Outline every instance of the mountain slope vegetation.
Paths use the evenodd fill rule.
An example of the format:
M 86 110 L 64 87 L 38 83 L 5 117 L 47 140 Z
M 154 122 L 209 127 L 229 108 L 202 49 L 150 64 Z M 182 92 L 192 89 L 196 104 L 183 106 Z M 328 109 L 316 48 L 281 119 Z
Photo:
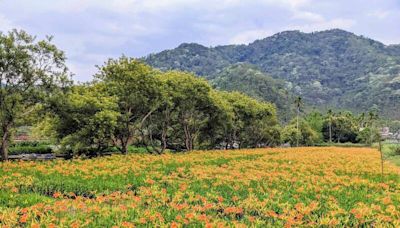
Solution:
M 296 31 L 290 31 L 282 32 L 246 45 L 230 45 L 207 48 L 199 44 L 183 44 L 176 48 L 147 56 L 143 59 L 152 66 L 164 70 L 176 69 L 193 72 L 212 81 L 216 86 L 222 89 L 233 90 L 217 83 L 226 83 L 229 76 L 225 73 L 238 63 L 252 64 L 268 78 L 270 76 L 283 82 L 285 90 L 294 95 L 302 96 L 308 105 L 324 109 L 332 107 L 360 112 L 376 107 L 380 108 L 382 114 L 389 117 L 400 117 L 399 106 L 400 92 L 400 45 L 385 45 L 377 41 L 345 31 L 336 29 L 321 32 L 307 33 Z M 248 94 L 278 103 L 282 102 L 272 100 L 268 95 L 259 95 L 259 85 L 251 82 L 249 74 L 243 74 L 242 77 L 232 76 L 235 84 L 245 88 Z M 259 80 L 260 74 L 254 70 L 254 80 Z M 220 77 L 225 74 L 224 80 L 214 78 Z
M 238 91 L 260 100 L 269 101 L 275 104 L 280 112 L 279 115 L 284 118 L 281 120 L 288 120 L 290 112 L 290 95 L 285 87 L 285 83 L 283 80 L 275 79 L 259 70 L 256 66 L 244 63 L 237 63 L 225 68 L 212 79 L 211 80 L 211 84 L 217 89 L 227 91 Z

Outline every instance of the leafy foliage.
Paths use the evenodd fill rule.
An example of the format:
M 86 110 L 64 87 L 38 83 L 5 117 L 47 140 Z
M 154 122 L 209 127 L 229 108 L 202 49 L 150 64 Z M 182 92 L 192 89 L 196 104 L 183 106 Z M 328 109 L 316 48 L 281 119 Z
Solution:
M 117 109 L 116 98 L 108 95 L 104 93 L 104 84 L 97 84 L 95 85 L 90 85 L 74 86 L 69 93 L 59 100 L 54 119 L 51 123 L 54 129 L 57 133 L 57 136 L 61 141 L 64 150 L 77 154 L 86 152 L 95 153 L 100 153 L 111 146 L 111 139 L 117 126 L 117 120 L 119 117 L 119 113 L 115 111 Z
M 358 142 L 357 139 L 357 132 L 359 131 L 359 127 L 356 120 L 352 114 L 348 112 L 344 113 L 340 112 L 336 114 L 332 120 L 331 124 L 332 130 L 332 141 L 337 142 L 354 142 L 352 143 Z M 329 139 L 329 121 L 325 121 L 322 130 L 324 137 L 325 141 Z
M 153 69 L 139 61 L 124 56 L 118 59 L 111 59 L 103 66 L 99 68 L 99 72 L 95 77 L 100 81 L 104 83 L 104 89 L 106 94 L 116 98 L 116 110 L 118 114 L 117 123 L 113 137 L 114 144 L 118 146 L 122 153 L 126 153 L 128 145 L 133 141 L 135 133 L 143 131 L 143 125 L 146 120 L 161 104 L 161 93 L 159 85 L 159 80 L 155 77 L 155 73 Z
M 315 111 L 313 111 L 305 116 L 304 119 L 308 124 L 317 134 L 317 142 L 319 143 L 323 141 L 324 140 L 322 132 L 324 123 L 325 123 L 326 117 L 322 114 L 321 113 L 314 110 Z
M 297 129 L 296 123 L 297 122 L 293 121 L 283 129 L 283 141 L 288 143 L 292 146 L 296 146 L 298 141 L 300 147 L 301 146 L 307 146 L 314 145 L 318 140 L 318 133 L 312 129 L 308 123 L 308 122 L 307 122 L 303 120 L 299 121 L 299 128 Z
M 39 104 L 46 105 L 49 99 L 57 94 L 69 84 L 69 80 L 65 63 L 65 58 L 64 53 L 51 43 L 51 37 L 48 37 L 44 40 L 38 41 L 32 36 L 23 31 L 14 30 L 6 34 L 0 33 L 0 131 L 1 145 L 0 152 L 3 160 L 7 160 L 8 156 L 8 145 L 13 132 L 17 126 L 18 122 L 35 110 Z
M 275 146 L 280 144 L 280 131 L 277 119 L 276 109 L 273 104 L 256 100 L 238 92 L 220 92 L 212 88 L 207 81 L 190 73 L 175 71 L 161 72 L 157 71 L 137 60 L 122 57 L 116 60 L 109 60 L 100 70 L 93 83 L 71 87 L 71 91 L 55 100 L 53 116 L 49 116 L 46 120 L 47 124 L 53 125 L 53 130 L 47 130 L 50 134 L 55 134 L 65 150 L 77 154 L 83 154 L 95 155 L 114 147 L 118 148 L 122 153 L 127 153 L 129 145 L 133 145 L 146 148 L 148 152 L 160 154 L 167 149 L 175 151 L 188 151 L 203 147 L 207 149 L 220 148 Z
M 187 150 L 193 150 L 201 134 L 207 134 L 202 131 L 210 119 L 212 114 L 216 109 L 215 105 L 212 104 L 211 89 L 210 85 L 203 79 L 198 78 L 191 74 L 182 72 L 172 71 L 159 76 L 161 82 L 163 86 L 162 88 L 164 92 L 164 106 L 159 109 L 159 114 L 156 118 L 160 119 L 162 128 L 161 132 L 165 134 L 161 140 L 164 146 L 168 144 L 174 149 L 184 148 Z
M 275 108 L 273 104 L 259 102 L 256 100 L 238 92 L 227 93 L 222 91 L 221 95 L 232 107 L 234 115 L 232 121 L 231 128 L 226 133 L 225 140 L 227 148 L 234 148 L 234 144 L 237 143 L 239 148 L 248 147 L 257 147 L 263 145 L 272 146 L 280 144 L 280 132 L 277 128 L 278 123 Z

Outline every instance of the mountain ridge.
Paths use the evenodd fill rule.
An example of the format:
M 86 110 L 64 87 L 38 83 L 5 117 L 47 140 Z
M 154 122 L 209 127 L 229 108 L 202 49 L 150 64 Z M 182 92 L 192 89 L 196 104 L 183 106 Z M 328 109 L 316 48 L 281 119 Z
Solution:
M 302 96 L 309 105 L 322 108 L 333 107 L 355 111 L 364 111 L 376 106 L 383 110 L 382 115 L 399 117 L 398 111 L 399 106 L 396 101 L 400 99 L 400 89 L 397 78 L 400 74 L 400 45 L 386 45 L 378 41 L 340 29 L 332 29 L 330 30 L 308 33 L 304 33 L 297 30 L 281 32 L 265 38 L 256 40 L 252 43 L 239 45 L 223 45 L 212 47 L 206 47 L 200 44 L 192 43 L 183 43 L 176 48 L 149 55 L 142 59 L 153 67 L 163 70 L 175 69 L 193 72 L 198 75 L 210 80 L 217 78 L 226 68 L 238 63 L 244 63 L 256 66 L 261 71 L 275 79 L 284 80 L 288 91 L 292 94 Z

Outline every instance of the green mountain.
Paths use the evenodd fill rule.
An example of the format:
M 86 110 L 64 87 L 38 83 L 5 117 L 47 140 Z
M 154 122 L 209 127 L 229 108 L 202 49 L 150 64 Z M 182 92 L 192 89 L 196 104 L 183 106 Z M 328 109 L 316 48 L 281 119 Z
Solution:
M 225 68 L 212 79 L 210 79 L 212 85 L 217 89 L 227 91 L 240 91 L 259 100 L 265 100 L 274 103 L 280 111 L 280 116 L 287 114 L 290 114 L 290 95 L 285 87 L 285 83 L 283 80 L 275 79 L 259 70 L 256 66 L 245 63 L 236 63 Z M 288 115 L 285 116 L 287 120 Z
M 291 94 L 302 96 L 308 105 L 323 109 L 330 107 L 355 111 L 367 111 L 374 106 L 381 108 L 383 114 L 389 117 L 400 118 L 400 45 L 385 45 L 379 42 L 338 29 L 334 29 L 320 32 L 306 33 L 295 31 L 282 32 L 246 45 L 234 45 L 220 46 L 208 48 L 198 44 L 183 44 L 174 49 L 150 55 L 144 58 L 147 63 L 162 70 L 176 69 L 193 72 L 212 81 L 217 88 L 232 90 L 236 89 L 256 97 L 277 103 L 278 108 L 283 98 L 275 99 L 275 91 L 286 90 Z M 238 74 L 231 74 L 232 79 L 229 72 L 238 67 L 237 63 L 246 63 L 245 68 L 252 64 L 256 70 L 249 71 L 245 70 Z M 266 84 L 276 86 L 276 90 L 268 89 L 260 89 L 260 84 Z M 261 78 L 265 78 L 265 83 L 254 83 Z M 278 84 L 273 79 L 278 80 Z

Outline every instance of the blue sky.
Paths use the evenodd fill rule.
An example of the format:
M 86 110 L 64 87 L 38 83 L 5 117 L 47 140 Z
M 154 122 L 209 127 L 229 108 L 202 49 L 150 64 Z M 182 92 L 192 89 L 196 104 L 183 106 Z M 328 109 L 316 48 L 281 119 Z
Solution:
M 285 30 L 300 30 L 306 32 L 318 31 L 333 28 L 339 28 L 372 38 L 387 44 L 400 44 L 400 0 L 212 0 L 37 0 L 0 0 L 0 31 L 7 31 L 12 28 L 23 29 L 41 38 L 47 35 L 54 35 L 54 42 L 67 53 L 69 69 L 75 74 L 74 79 L 80 81 L 90 80 L 96 71 L 95 65 L 100 65 L 110 57 L 117 57 L 123 54 L 135 57 L 140 57 L 152 53 L 173 48 L 184 42 L 195 42 L 208 46 L 212 46 L 224 44 L 240 44 L 263 38 Z

